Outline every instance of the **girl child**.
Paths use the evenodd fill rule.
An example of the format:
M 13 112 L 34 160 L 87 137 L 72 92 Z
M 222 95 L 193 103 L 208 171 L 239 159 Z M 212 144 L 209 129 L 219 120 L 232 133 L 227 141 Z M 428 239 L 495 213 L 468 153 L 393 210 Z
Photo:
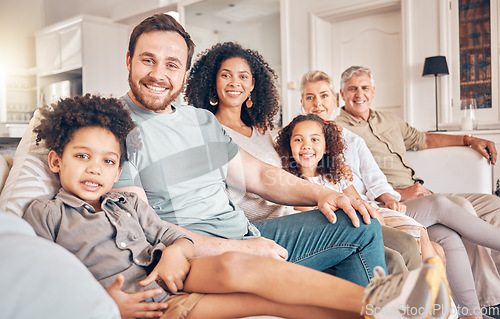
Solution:
M 276 149 L 282 161 L 283 168 L 294 175 L 337 191 L 351 195 L 362 200 L 352 184 L 353 177 L 349 167 L 345 162 L 344 156 L 345 144 L 338 127 L 332 122 L 326 121 L 314 114 L 300 115 L 293 119 L 291 123 L 279 132 L 276 143 Z M 426 259 L 438 255 L 444 260 L 444 256 L 439 245 L 431 242 L 424 226 L 404 214 L 385 208 L 380 208 L 377 205 L 380 224 L 400 229 L 414 236 L 419 244 L 422 258 Z M 309 207 L 296 207 L 297 210 L 303 211 L 313 209 Z

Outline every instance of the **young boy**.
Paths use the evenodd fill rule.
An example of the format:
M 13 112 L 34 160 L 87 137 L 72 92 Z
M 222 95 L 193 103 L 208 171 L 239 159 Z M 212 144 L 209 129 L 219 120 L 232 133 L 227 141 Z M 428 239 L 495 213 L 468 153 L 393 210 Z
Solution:
M 58 243 L 77 256 L 117 303 L 123 318 L 232 318 L 266 314 L 283 317 L 304 318 L 358 318 L 363 310 L 366 318 L 402 318 L 416 309 L 425 316 L 438 307 L 449 309 L 449 297 L 440 260 L 430 260 L 414 272 L 375 279 L 366 289 L 347 281 L 301 266 L 273 259 L 239 253 L 227 253 L 217 256 L 194 258 L 194 245 L 189 237 L 158 217 L 154 210 L 132 193 L 110 191 L 120 174 L 126 157 L 125 139 L 135 126 L 128 111 L 115 98 L 104 98 L 88 95 L 61 100 L 52 110 L 42 110 L 44 117 L 36 128 L 37 142 L 44 140 L 49 150 L 48 161 L 50 169 L 59 176 L 62 188 L 53 200 L 34 200 L 23 217 L 32 225 L 38 235 Z

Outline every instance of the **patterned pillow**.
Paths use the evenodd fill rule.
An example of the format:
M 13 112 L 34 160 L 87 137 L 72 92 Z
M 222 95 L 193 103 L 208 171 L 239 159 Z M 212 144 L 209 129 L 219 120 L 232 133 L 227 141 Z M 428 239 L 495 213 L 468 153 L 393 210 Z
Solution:
M 33 128 L 39 123 L 41 116 L 40 112 L 37 110 L 34 115 L 15 152 L 13 165 L 8 176 L 3 189 L 0 195 L 0 211 L 14 213 L 21 217 L 33 199 L 38 197 L 51 198 L 56 194 L 60 187 L 60 182 L 56 175 L 50 171 L 47 161 L 48 150 L 45 148 L 43 143 L 36 145 L 36 136 L 33 132 Z

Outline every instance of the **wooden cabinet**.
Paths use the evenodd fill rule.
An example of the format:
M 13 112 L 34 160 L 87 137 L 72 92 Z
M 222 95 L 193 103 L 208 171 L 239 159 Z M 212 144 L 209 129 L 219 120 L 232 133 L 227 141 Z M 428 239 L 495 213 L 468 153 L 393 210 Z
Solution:
M 84 15 L 48 27 L 36 33 L 37 84 L 39 100 L 39 106 L 41 106 L 40 94 L 44 87 L 57 82 L 72 80 L 80 85 L 82 94 L 89 93 L 106 95 L 120 96 L 127 92 L 128 88 L 126 62 L 125 58 L 127 50 L 129 31 L 127 26 L 111 22 L 106 18 Z

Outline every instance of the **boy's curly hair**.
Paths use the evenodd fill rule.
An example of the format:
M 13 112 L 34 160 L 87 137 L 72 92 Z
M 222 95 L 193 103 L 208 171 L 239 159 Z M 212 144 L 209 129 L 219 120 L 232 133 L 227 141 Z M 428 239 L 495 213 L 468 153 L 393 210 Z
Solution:
M 47 108 L 39 109 L 43 117 L 33 131 L 37 134 L 36 142 L 37 146 L 43 139 L 47 148 L 54 151 L 61 157 L 65 147 L 71 140 L 75 132 L 80 128 L 96 126 L 104 128 L 110 131 L 117 139 L 120 145 L 121 152 L 120 161 L 120 167 L 127 158 L 126 147 L 126 139 L 128 134 L 136 125 L 131 118 L 129 110 L 125 108 L 119 100 L 115 98 L 106 98 L 89 94 L 63 99 L 52 105 L 52 110 Z
M 231 58 L 238 57 L 246 60 L 249 65 L 255 84 L 251 96 L 253 104 L 252 108 L 242 107 L 240 116 L 242 120 L 247 126 L 251 127 L 255 126 L 265 131 L 274 127 L 273 120 L 280 107 L 280 99 L 275 84 L 277 77 L 274 71 L 264 59 L 257 51 L 242 48 L 239 44 L 232 42 L 225 42 L 216 44 L 198 55 L 198 59 L 194 64 L 190 71 L 186 84 L 185 98 L 188 103 L 196 107 L 206 109 L 215 114 L 218 109 L 218 105 L 212 106 L 209 102 L 212 97 L 217 97 L 216 84 L 216 77 L 222 63 Z
M 344 140 L 341 136 L 341 132 L 337 125 L 331 121 L 326 121 L 314 114 L 308 114 L 306 115 L 300 115 L 296 117 L 285 127 L 278 133 L 276 144 L 276 150 L 280 156 L 282 163 L 283 169 L 299 177 L 303 178 L 300 170 L 300 166 L 295 160 L 292 155 L 290 144 L 292 134 L 295 127 L 298 123 L 306 121 L 313 121 L 322 127 L 326 146 L 325 153 L 317 166 L 316 173 L 325 178 L 331 183 L 335 184 L 344 179 L 351 180 L 350 171 L 345 163 L 344 152 L 346 147 Z

